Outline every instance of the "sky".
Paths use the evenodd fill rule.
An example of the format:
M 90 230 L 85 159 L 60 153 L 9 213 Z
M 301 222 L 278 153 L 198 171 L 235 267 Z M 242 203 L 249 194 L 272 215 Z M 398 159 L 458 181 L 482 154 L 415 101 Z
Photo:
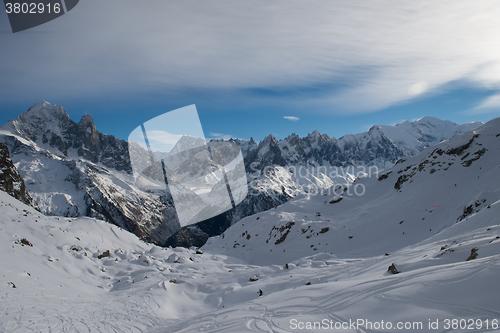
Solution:
M 206 137 L 234 137 L 261 140 L 270 133 L 281 139 L 293 133 L 303 136 L 316 130 L 338 138 L 346 134 L 363 132 L 375 124 L 393 124 L 430 115 L 455 122 L 487 121 L 500 115 L 500 3 L 493 1 L 343 1 L 327 0 L 297 1 L 290 0 L 262 1 L 207 0 L 203 1 L 131 0 L 84 0 L 68 13 L 50 22 L 22 32 L 12 33 L 6 13 L 0 13 L 0 124 L 16 117 L 38 101 L 44 100 L 64 107 L 72 119 L 78 121 L 86 113 L 91 114 L 99 131 L 124 139 L 139 125 L 168 111 L 195 104 Z

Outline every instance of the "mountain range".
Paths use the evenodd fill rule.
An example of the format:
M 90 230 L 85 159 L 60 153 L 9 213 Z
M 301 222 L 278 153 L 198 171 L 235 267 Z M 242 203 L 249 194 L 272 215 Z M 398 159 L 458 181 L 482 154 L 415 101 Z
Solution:
M 165 246 L 202 246 L 210 236 L 219 235 L 231 225 L 245 217 L 277 206 L 300 194 L 327 189 L 339 184 L 349 184 L 368 167 L 383 169 L 394 165 L 398 160 L 415 154 L 432 145 L 481 125 L 477 122 L 461 125 L 429 117 L 425 117 L 413 122 L 408 121 L 394 126 L 374 125 L 368 132 L 346 136 L 336 139 L 316 131 L 303 138 L 293 134 L 281 141 L 270 135 L 257 144 L 254 140 L 229 139 L 242 148 L 249 183 L 248 195 L 239 205 L 227 212 L 198 224 L 181 228 L 178 220 L 170 193 L 165 190 L 145 191 L 135 186 L 127 141 L 98 132 L 90 115 L 84 115 L 79 122 L 72 121 L 62 106 L 58 106 L 42 101 L 0 128 L 0 141 L 8 147 L 14 164 L 25 182 L 27 190 L 35 203 L 43 214 L 71 217 L 84 216 L 93 217 L 110 222 L 132 232 L 144 240 Z M 192 174 L 194 165 L 182 165 L 181 171 L 187 175 Z
M 278 140 L 271 135 L 267 137 L 254 149 L 249 150 L 246 156 L 247 163 L 258 162 L 264 166 L 273 165 L 287 165 L 302 164 L 325 165 L 341 167 L 354 166 L 376 166 L 381 169 L 391 166 L 401 158 L 415 154 L 426 148 L 483 124 L 479 122 L 474 122 L 462 125 L 432 117 L 424 117 L 412 122 L 406 121 L 395 126 L 379 125 L 374 125 L 365 133 L 346 135 L 338 139 L 329 137 L 316 131 L 303 138 L 293 134 L 282 140 Z

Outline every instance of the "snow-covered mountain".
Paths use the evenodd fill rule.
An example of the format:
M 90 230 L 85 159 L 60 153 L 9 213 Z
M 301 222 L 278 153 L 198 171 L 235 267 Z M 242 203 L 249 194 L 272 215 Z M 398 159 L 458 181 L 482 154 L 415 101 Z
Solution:
M 435 145 L 454 136 L 469 131 L 483 124 L 479 122 L 474 122 L 461 125 L 448 121 L 444 121 L 436 118 L 427 116 L 419 119 L 413 122 L 405 121 L 394 126 L 378 125 L 373 127 L 380 129 L 383 133 L 404 150 L 407 155 L 413 155 L 428 147 Z
M 379 125 L 372 126 L 368 132 L 346 135 L 338 139 L 329 137 L 316 131 L 303 138 L 293 134 L 282 140 L 278 140 L 271 135 L 267 137 L 258 145 L 257 149 L 248 153 L 246 158 L 247 164 L 255 163 L 261 169 L 270 165 L 293 165 L 298 163 L 305 165 L 322 165 L 339 167 L 356 166 L 376 166 L 381 169 L 391 166 L 401 158 L 416 154 L 426 148 L 439 143 L 454 136 L 472 130 L 483 123 L 475 122 L 461 125 L 431 117 L 424 117 L 414 122 L 406 121 L 395 126 Z
M 11 154 L 27 153 L 31 151 L 45 150 L 57 156 L 63 156 L 69 159 L 82 158 L 94 163 L 100 163 L 106 167 L 115 169 L 119 171 L 123 170 L 130 172 L 131 168 L 127 150 L 127 141 L 117 139 L 111 135 L 107 135 L 97 132 L 91 115 L 85 114 L 78 123 L 71 120 L 62 106 L 52 105 L 45 100 L 32 106 L 29 110 L 13 120 L 9 121 L 0 128 L 2 134 L 8 136 L 4 141 L 11 149 Z
M 348 184 L 369 167 L 385 168 L 393 165 L 398 159 L 415 153 L 428 145 L 478 125 L 478 123 L 460 125 L 427 117 L 415 122 L 400 124 L 394 127 L 377 125 L 371 128 L 368 132 L 336 139 L 315 131 L 303 139 L 294 134 L 283 140 L 278 140 L 271 135 L 258 144 L 251 140 L 229 140 L 241 147 L 248 175 L 249 188 L 247 197 L 234 209 L 206 221 L 181 229 L 170 193 L 164 190 L 145 191 L 135 186 L 127 142 L 98 132 L 90 115 L 85 115 L 78 123 L 71 120 L 63 107 L 54 105 L 44 101 L 36 104 L 23 114 L 0 127 L 0 142 L 4 142 L 10 150 L 12 159 L 34 201 L 45 214 L 71 217 L 88 216 L 108 221 L 134 233 L 143 239 L 161 245 L 184 246 L 201 245 L 210 237 L 221 233 L 232 224 L 249 215 L 270 209 L 285 202 L 298 195 L 328 188 L 340 184 Z M 173 170 L 181 183 L 194 175 L 193 161 L 172 161 Z M 211 186 L 222 181 L 213 174 L 205 176 L 205 182 Z M 193 190 L 185 187 L 185 195 L 192 200 L 197 199 Z M 182 151 L 182 141 L 192 140 L 185 136 L 174 150 Z M 135 153 L 144 155 L 146 162 L 149 158 L 146 152 L 139 149 Z M 195 162 L 208 164 L 208 159 Z M 156 169 L 161 179 L 164 174 Z
M 500 117 L 472 131 L 462 134 L 407 158 L 374 176 L 358 179 L 349 186 L 334 187 L 331 192 L 298 196 L 273 209 L 244 218 L 217 237 L 212 237 L 202 249 L 163 248 L 140 241 L 136 236 L 108 223 L 91 218 L 49 217 L 0 191 L 0 254 L 3 260 L 0 282 L 0 332 L 42 331 L 107 332 L 315 332 L 319 331 L 372 332 L 416 331 L 443 332 L 496 332 L 499 327 L 498 277 L 500 273 L 500 171 Z
M 177 220 L 171 197 L 166 192 L 148 193 L 134 186 L 134 180 L 132 175 L 127 142 L 98 132 L 90 116 L 86 115 L 77 123 L 70 119 L 64 108 L 45 102 L 40 102 L 31 107 L 27 112 L 8 122 L 0 128 L 0 141 L 4 142 L 10 151 L 12 160 L 23 178 L 30 195 L 43 213 L 50 215 L 77 217 L 82 216 L 93 217 L 108 221 L 134 233 L 145 240 L 161 244 L 180 227 Z

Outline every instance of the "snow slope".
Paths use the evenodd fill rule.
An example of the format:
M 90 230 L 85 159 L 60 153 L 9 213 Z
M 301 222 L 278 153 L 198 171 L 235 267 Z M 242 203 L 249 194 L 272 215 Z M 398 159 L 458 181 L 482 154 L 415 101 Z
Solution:
M 477 210 L 481 210 L 500 200 L 500 136 L 500 118 L 494 120 L 472 132 L 468 132 L 425 150 L 418 155 L 400 161 L 393 167 L 382 171 L 379 175 L 358 179 L 349 187 L 339 186 L 298 198 L 273 210 L 260 213 L 242 220 L 226 232 L 224 237 L 213 238 L 214 248 L 227 248 L 229 253 L 245 257 L 247 252 L 252 251 L 251 257 L 267 263 L 276 263 L 284 257 L 292 260 L 311 253 L 309 247 L 321 251 L 328 251 L 344 257 L 361 257 L 394 251 L 407 245 L 409 240 L 416 243 L 439 235 L 445 230 L 458 227 L 468 215 Z M 287 252 L 277 258 L 267 254 L 276 247 L 275 242 L 289 230 L 286 242 L 280 242 L 280 247 Z M 325 227 L 329 230 L 320 233 Z
M 1 256 L 0 309 L 0 331 L 11 332 L 199 332 L 320 332 L 326 329 L 313 323 L 339 325 L 359 320 L 358 326 L 346 325 L 343 332 L 395 332 L 398 324 L 414 326 L 414 331 L 451 332 L 468 332 L 472 330 L 446 328 L 446 319 L 472 320 L 476 332 L 497 332 L 500 308 L 498 300 L 498 277 L 500 273 L 500 172 L 500 119 L 496 119 L 472 132 L 461 135 L 399 163 L 375 177 L 356 180 L 352 186 L 334 193 L 299 197 L 274 209 L 247 217 L 228 229 L 223 235 L 211 239 L 201 250 L 161 248 L 138 240 L 135 236 L 115 226 L 90 218 L 47 217 L 0 191 L 0 252 Z M 393 262 L 400 274 L 390 274 L 387 270 Z M 356 195 L 354 189 L 364 185 L 365 195 Z M 473 249 L 477 249 L 477 258 L 467 261 Z M 429 320 L 439 325 L 437 329 L 428 329 Z

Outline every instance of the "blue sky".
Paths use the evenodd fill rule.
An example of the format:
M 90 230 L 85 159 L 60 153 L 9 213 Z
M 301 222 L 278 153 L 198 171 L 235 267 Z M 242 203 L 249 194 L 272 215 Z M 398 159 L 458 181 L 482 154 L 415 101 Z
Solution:
M 0 124 L 16 117 L 41 99 L 64 106 L 71 118 L 78 121 L 85 112 L 93 115 L 98 131 L 125 139 L 137 125 L 168 111 L 196 103 L 206 137 L 228 136 L 259 140 L 271 133 L 280 139 L 294 133 L 304 136 L 315 130 L 335 137 L 365 131 L 373 124 L 391 124 L 428 115 L 461 123 L 477 120 L 484 122 L 500 115 L 500 45 L 497 41 L 500 34 L 500 4 L 490 1 L 459 3 L 455 1 L 360 1 L 263 1 L 241 2 L 225 0 L 197 2 L 193 1 L 83 0 L 69 13 L 51 22 L 23 32 L 12 34 L 5 14 L 0 13 Z

